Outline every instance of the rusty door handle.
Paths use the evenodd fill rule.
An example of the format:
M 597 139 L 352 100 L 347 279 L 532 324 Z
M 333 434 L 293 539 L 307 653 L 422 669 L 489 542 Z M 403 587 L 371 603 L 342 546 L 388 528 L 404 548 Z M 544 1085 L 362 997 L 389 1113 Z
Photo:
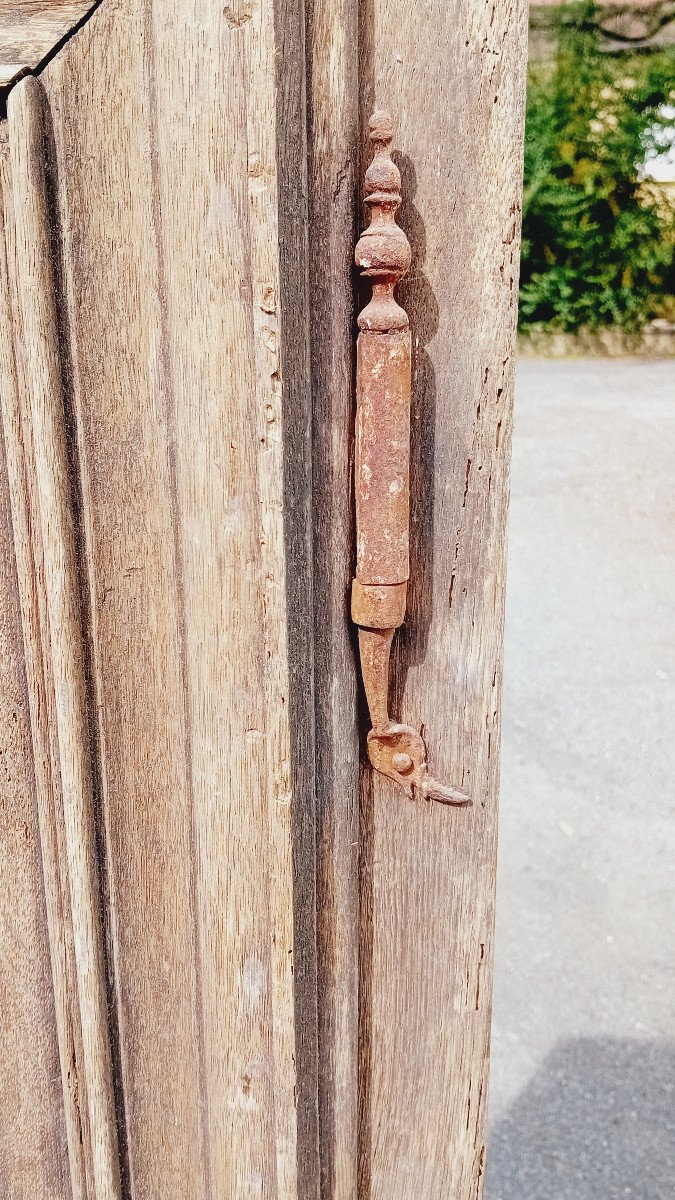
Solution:
M 407 236 L 394 220 L 400 201 L 400 174 L 388 151 L 393 135 L 389 114 L 378 110 L 370 119 L 369 132 L 375 155 L 365 174 L 365 202 L 370 208 L 370 223 L 356 245 L 356 264 L 372 282 L 372 298 L 358 317 L 355 479 L 357 544 L 356 575 L 352 587 L 352 618 L 358 629 L 361 668 L 372 727 L 367 738 L 368 757 L 374 768 L 400 784 L 408 795 L 458 805 L 470 803 L 467 794 L 438 782 L 429 775 L 423 738 L 413 727 L 391 721 L 388 712 L 389 666 L 393 634 L 404 621 L 409 573 L 409 501 L 411 338 L 408 316 L 394 299 L 394 287 L 410 266 L 411 251 Z

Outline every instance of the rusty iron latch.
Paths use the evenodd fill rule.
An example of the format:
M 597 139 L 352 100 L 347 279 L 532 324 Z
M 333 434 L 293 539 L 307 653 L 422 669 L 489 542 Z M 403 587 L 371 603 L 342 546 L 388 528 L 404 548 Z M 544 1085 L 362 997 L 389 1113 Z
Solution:
M 388 713 L 389 667 L 393 635 L 405 618 L 409 561 L 409 488 L 411 364 L 411 334 L 407 314 L 394 298 L 394 287 L 410 267 L 411 249 L 405 233 L 394 221 L 401 199 L 401 175 L 388 150 L 394 135 L 389 114 L 377 110 L 369 121 L 369 133 L 375 155 L 366 172 L 364 201 L 370 208 L 370 223 L 356 245 L 355 260 L 362 273 L 372 280 L 372 298 L 358 316 L 355 480 L 357 545 L 356 574 L 352 587 L 352 619 L 357 626 L 362 674 L 372 727 L 366 742 L 371 766 L 401 785 L 409 797 L 420 797 L 458 806 L 471 802 L 465 793 L 436 781 L 429 775 L 425 742 L 413 727 L 391 721 Z

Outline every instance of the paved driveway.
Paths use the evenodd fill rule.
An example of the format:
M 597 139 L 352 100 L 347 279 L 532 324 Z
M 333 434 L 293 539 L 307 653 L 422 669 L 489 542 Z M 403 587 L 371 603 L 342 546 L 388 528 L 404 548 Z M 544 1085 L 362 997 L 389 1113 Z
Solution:
M 670 1200 L 675 1193 L 675 1057 L 673 908 L 675 728 L 675 362 L 608 361 L 552 362 L 522 360 L 518 370 L 509 556 L 494 1029 L 486 1200 Z

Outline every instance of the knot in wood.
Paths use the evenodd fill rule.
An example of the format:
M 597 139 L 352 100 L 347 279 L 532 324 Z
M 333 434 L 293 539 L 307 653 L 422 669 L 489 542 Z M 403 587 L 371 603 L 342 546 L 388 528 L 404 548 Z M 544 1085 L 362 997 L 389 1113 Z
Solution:
M 408 316 L 394 299 L 393 288 L 409 268 L 411 260 L 411 247 L 405 234 L 395 221 L 395 213 L 401 201 L 401 175 L 389 152 L 389 146 L 393 137 L 391 120 L 387 112 L 377 111 L 370 118 L 369 131 L 375 154 L 365 176 L 364 200 L 371 210 L 370 224 L 357 243 L 355 254 L 356 265 L 374 282 L 373 298 L 357 319 L 360 328 L 381 332 L 408 327 Z

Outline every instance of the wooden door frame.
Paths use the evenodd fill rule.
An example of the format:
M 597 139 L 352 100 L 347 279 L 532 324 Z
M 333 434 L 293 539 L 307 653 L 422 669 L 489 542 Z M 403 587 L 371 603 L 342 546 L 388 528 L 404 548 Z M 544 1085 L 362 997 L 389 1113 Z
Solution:
M 77 448 L 71 504 L 76 560 L 67 573 L 83 603 L 80 653 L 94 665 L 85 683 L 95 774 L 90 812 L 101 872 L 104 988 L 110 1010 L 112 1117 L 84 1104 L 81 1134 L 70 1132 L 73 1194 L 128 1200 L 134 1187 L 169 1186 L 180 1169 L 194 1196 L 209 1196 L 222 1175 L 237 1190 L 227 1144 L 284 1200 L 398 1200 L 446 1193 L 470 1200 L 482 1190 L 490 1016 L 506 513 L 515 335 L 527 4 L 495 0 L 410 11 L 397 0 L 234 0 L 226 6 L 161 0 L 38 5 L 24 0 L 25 36 L 0 25 L 0 84 L 6 83 L 13 159 L 1 159 L 8 267 L 3 387 L 15 371 L 16 418 L 5 408 L 5 447 L 13 477 L 14 576 L 23 597 L 23 651 L 33 692 L 32 758 L 49 761 L 57 779 L 52 842 L 43 801 L 51 785 L 36 783 L 46 892 L 56 879 L 68 926 L 73 867 L 65 865 L 50 645 L 31 643 L 43 584 L 35 461 L 25 433 L 39 388 L 26 373 L 26 333 L 39 318 L 45 273 L 28 292 L 19 248 L 36 172 L 43 171 L 42 266 L 53 270 L 51 330 L 65 398 L 54 402 L 57 436 Z M 363 766 L 365 714 L 348 606 L 353 560 L 354 269 L 367 119 L 376 103 L 392 108 L 404 194 L 400 220 L 413 246 L 413 269 L 400 290 L 413 330 L 412 580 L 409 619 L 397 643 L 393 707 L 402 718 L 424 721 L 435 768 L 468 787 L 475 803 L 465 814 L 412 805 Z M 114 497 L 100 481 L 100 442 L 106 431 L 122 507 L 149 522 L 153 505 L 124 490 L 119 427 L 135 418 L 125 392 L 116 411 L 112 375 L 97 372 L 89 341 L 121 355 L 110 314 L 145 287 L 129 361 L 138 364 L 140 439 L 129 451 L 131 473 L 145 468 L 149 486 L 168 454 L 168 528 L 182 521 L 183 534 L 157 554 L 153 614 L 182 610 L 169 650 L 141 651 L 147 631 L 127 587 L 130 672 L 148 655 L 156 705 L 168 704 L 173 671 L 190 680 L 164 730 L 147 731 L 147 744 L 176 790 L 200 796 L 192 839 L 172 828 L 172 789 L 158 805 L 177 869 L 193 871 L 193 967 L 203 982 L 186 984 L 183 1050 L 176 1039 L 175 1077 L 191 1079 L 197 1053 L 195 1151 L 175 1141 L 161 1157 L 162 1124 L 143 1074 L 152 1039 L 134 1025 L 143 998 L 157 1023 L 163 1013 L 148 957 L 124 943 L 145 870 L 122 821 L 125 812 L 149 840 L 132 797 L 153 779 L 110 715 L 126 696 L 123 667 L 101 587 L 125 545 Z M 237 1013 L 217 1019 L 221 952 L 229 964 L 263 944 L 270 1101 L 261 1093 L 259 1125 L 247 1098 L 257 1075 L 244 1069 L 229 1110 L 217 1082 L 236 1067 Z M 210 755 L 194 749 L 212 718 L 213 785 L 242 839 L 241 877 L 258 877 L 267 896 L 254 933 L 232 925 L 216 951 L 209 931 L 239 885 L 227 838 L 201 779 Z M 52 913 L 49 936 L 54 992 L 67 998 L 56 1015 L 66 1096 L 69 1055 L 83 1096 L 92 1092 L 75 1009 L 75 963 Z M 234 652 L 224 682 L 215 599 L 198 580 L 213 567 L 218 588 L 232 586 Z M 259 726 L 237 726 L 236 664 L 258 661 Z M 222 472 L 238 471 L 248 500 L 240 512 L 202 465 L 229 443 Z M 119 1139 L 120 1181 L 101 1166 L 99 1132 L 114 1124 Z M 233 584 L 227 527 L 256 582 L 254 620 L 242 574 Z M 44 117 L 21 193 L 24 129 Z M 189 605 L 170 573 L 187 576 L 202 638 L 191 635 Z M 145 224 L 134 255 L 130 205 Z M 231 716 L 237 731 L 227 751 L 218 735 Z M 228 758 L 247 760 L 227 792 Z M 165 430 L 157 413 L 168 396 L 175 408 Z M 171 940 L 150 904 L 158 946 Z M 270 799 L 256 807 L 255 770 Z M 35 680 L 38 661 L 47 681 L 40 701 Z M 100 275 L 106 238 L 111 266 Z M 251 441 L 241 450 L 238 421 Z M 190 493 L 200 480 L 201 507 Z

